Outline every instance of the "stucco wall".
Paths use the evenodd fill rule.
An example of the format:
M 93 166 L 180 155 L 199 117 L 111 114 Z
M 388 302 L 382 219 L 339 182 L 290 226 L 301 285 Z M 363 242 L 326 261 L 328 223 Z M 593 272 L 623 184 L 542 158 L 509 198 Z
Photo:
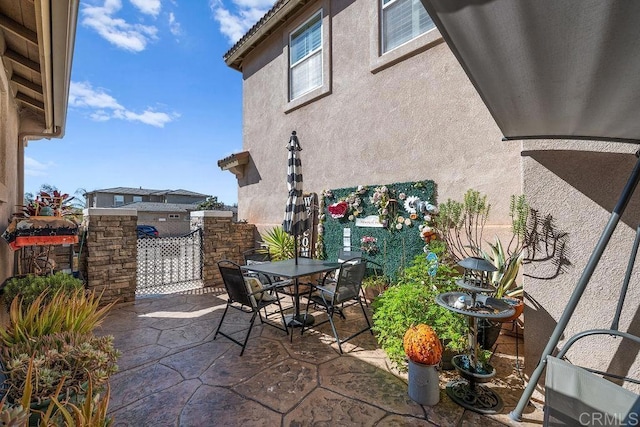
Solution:
M 4 68 L 0 66 L 0 233 L 4 231 L 12 215 L 15 211 L 18 200 L 18 148 L 17 144 L 19 128 L 19 119 L 16 105 L 10 93 L 6 74 Z M 14 255 L 5 241 L 0 243 L 0 283 L 13 274 L 13 263 Z
M 525 266 L 526 279 L 525 286 L 527 294 L 525 313 L 525 350 L 527 375 L 533 370 L 582 273 L 636 161 L 633 154 L 637 147 L 632 144 L 566 141 L 554 142 L 529 141 L 524 144 L 523 161 L 524 191 L 530 202 L 543 212 L 552 214 L 557 228 L 568 233 L 568 257 L 572 265 L 566 268 L 566 272 L 554 278 L 555 266 L 551 263 L 535 263 Z M 578 332 L 589 329 L 606 329 L 611 325 L 640 214 L 640 195 L 636 194 L 633 198 L 613 235 L 610 243 L 593 275 L 560 343 L 560 347 L 570 337 Z M 568 356 L 573 363 L 638 378 L 640 366 L 637 360 L 639 347 L 621 339 L 603 338 L 587 338 L 574 345 Z M 640 335 L 640 316 L 637 303 L 640 299 L 639 272 L 635 268 L 620 321 L 620 330 Z
M 439 202 L 452 198 L 459 200 L 467 189 L 474 188 L 488 195 L 493 207 L 490 224 L 508 224 L 508 196 L 521 193 L 519 143 L 501 141 L 499 129 L 451 52 L 439 36 L 429 49 L 380 71 L 373 66 L 371 56 L 371 37 L 376 37 L 377 15 L 376 1 L 327 1 L 331 30 L 331 89 L 330 94 L 285 114 L 287 83 L 287 32 L 283 29 L 274 32 L 269 39 L 249 54 L 243 64 L 243 148 L 251 153 L 251 158 L 245 177 L 239 181 L 238 217 L 261 227 L 281 224 L 287 195 L 286 176 L 287 152 L 285 148 L 292 130 L 296 130 L 301 144 L 305 191 L 319 193 L 324 189 L 431 179 L 436 182 Z M 296 19 L 301 22 L 319 9 L 319 2 L 305 9 L 284 26 L 290 29 Z

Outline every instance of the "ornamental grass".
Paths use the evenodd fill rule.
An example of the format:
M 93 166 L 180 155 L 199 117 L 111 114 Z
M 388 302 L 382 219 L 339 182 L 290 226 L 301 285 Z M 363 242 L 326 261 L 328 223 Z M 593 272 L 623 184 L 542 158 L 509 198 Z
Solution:
M 46 290 L 25 308 L 18 297 L 13 299 L 10 310 L 10 322 L 6 328 L 0 326 L 0 338 L 5 346 L 21 343 L 33 338 L 65 331 L 81 333 L 89 333 L 96 327 L 100 325 L 115 302 L 100 307 L 100 296 L 93 292 L 87 294 L 83 289 L 79 289 L 69 294 L 57 291 L 49 301 Z

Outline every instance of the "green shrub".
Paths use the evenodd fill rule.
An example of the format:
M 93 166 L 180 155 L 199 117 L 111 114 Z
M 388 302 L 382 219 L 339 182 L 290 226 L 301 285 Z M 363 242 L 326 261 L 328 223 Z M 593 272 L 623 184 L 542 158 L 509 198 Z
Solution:
M 9 307 L 16 296 L 22 299 L 21 303 L 24 308 L 29 305 L 46 290 L 48 290 L 48 297 L 44 299 L 46 303 L 49 300 L 59 291 L 69 294 L 78 289 L 84 289 L 82 281 L 68 274 L 58 272 L 52 275 L 40 276 L 31 274 L 21 277 L 16 277 L 9 279 L 3 290 L 3 298 L 6 307 Z
M 373 324 L 372 328 L 382 349 L 386 352 L 389 358 L 401 370 L 406 369 L 405 356 L 403 346 L 403 336 L 409 327 L 416 324 L 423 323 L 432 326 L 447 348 L 453 351 L 460 351 L 466 348 L 467 334 L 467 322 L 465 317 L 446 309 L 435 302 L 435 297 L 441 293 L 459 290 L 455 282 L 458 277 L 457 271 L 445 263 L 438 263 L 436 274 L 432 278 L 429 274 L 429 270 L 435 267 L 423 254 L 415 257 L 411 266 L 403 270 L 397 283 L 391 286 L 373 301 Z M 440 253 L 442 248 L 432 248 Z

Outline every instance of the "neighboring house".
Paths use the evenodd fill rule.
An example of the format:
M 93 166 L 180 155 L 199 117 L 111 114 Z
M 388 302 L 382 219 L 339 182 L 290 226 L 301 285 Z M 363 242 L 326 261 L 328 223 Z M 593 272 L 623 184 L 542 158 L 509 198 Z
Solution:
M 154 225 L 158 230 L 160 236 L 174 236 L 183 235 L 190 232 L 190 212 L 197 210 L 198 205 L 207 199 L 208 195 L 181 189 L 175 190 L 162 190 L 122 187 L 94 190 L 84 194 L 87 207 L 136 209 L 138 216 L 138 224 Z M 233 207 L 225 207 L 225 209 L 234 211 L 234 218 L 237 218 L 237 209 Z
M 203 194 L 181 189 L 175 190 L 159 190 L 138 188 L 122 187 L 114 187 L 116 188 L 100 189 L 91 191 L 84 194 L 87 207 L 102 207 L 107 208 L 120 207 L 127 204 L 139 202 L 169 203 L 188 204 L 199 203 L 205 200 L 208 196 Z
M 190 213 L 198 208 L 199 203 L 193 203 L 189 204 L 181 203 L 139 202 L 136 202 L 119 207 L 123 209 L 133 209 L 137 211 L 137 224 L 152 225 L 156 227 L 161 237 L 172 236 L 178 236 L 186 234 L 191 231 L 190 224 Z M 233 219 L 237 219 L 237 210 L 235 207 L 225 206 L 225 210 L 231 210 L 233 213 Z
M 136 209 L 138 217 L 137 220 L 138 224 L 152 225 L 156 227 L 160 236 L 176 236 L 186 234 L 190 232 L 190 212 L 197 209 L 197 203 L 187 204 L 171 203 L 149 202 L 135 202 L 121 207 L 122 209 Z
M 489 227 L 508 228 L 509 196 L 521 192 L 520 144 L 502 142 L 500 131 L 464 72 L 434 26 L 419 0 L 379 0 L 321 1 L 281 0 L 225 54 L 224 59 L 230 67 L 241 72 L 243 81 L 243 151 L 218 161 L 220 168 L 233 172 L 238 178 L 238 216 L 262 229 L 282 223 L 287 195 L 287 143 L 292 131 L 296 131 L 300 141 L 305 193 L 329 189 L 430 179 L 436 182 L 439 202 L 450 198 L 460 200 L 467 189 L 474 188 L 486 194 L 493 205 Z
M 24 191 L 24 149 L 29 140 L 48 138 L 62 138 L 65 130 L 72 60 L 76 31 L 78 1 L 47 0 L 14 0 L 0 2 L 0 55 L 2 64 L 0 74 L 0 232 L 4 230 L 17 206 L 22 204 Z M 14 255 L 7 244 L 0 242 L 0 283 L 7 277 L 13 275 Z
M 219 161 L 219 166 L 237 175 L 239 216 L 261 227 L 281 224 L 287 195 L 285 146 L 293 129 L 300 139 L 305 191 L 318 193 L 326 189 L 431 179 L 437 184 L 438 202 L 460 198 L 469 187 L 487 194 L 492 205 L 490 227 L 509 229 L 508 196 L 524 192 L 531 203 L 542 215 L 553 214 L 555 227 L 568 235 L 569 265 L 525 264 L 526 370 L 531 373 L 580 276 L 632 167 L 635 146 L 618 142 L 548 141 L 502 142 L 503 135 L 449 47 L 424 15 L 420 0 L 281 0 L 223 56 L 228 66 L 243 73 L 243 151 Z M 635 64 L 632 59 L 611 55 L 627 51 L 615 45 L 620 40 L 605 36 L 622 21 L 627 26 L 621 34 L 635 34 L 634 15 L 622 13 L 621 3 L 602 3 L 595 13 L 602 18 L 600 33 L 572 37 L 598 49 L 586 56 L 577 51 L 556 60 L 569 62 L 586 70 L 580 74 L 556 75 L 549 86 L 527 74 L 518 89 L 524 92 L 565 86 L 566 111 L 546 109 L 545 98 L 533 99 L 537 114 L 521 118 L 524 122 L 543 116 L 556 123 L 580 124 L 617 135 L 617 129 L 581 104 L 573 107 L 574 92 L 587 95 L 589 102 L 603 106 L 611 116 L 638 102 L 621 82 L 636 79 L 633 71 L 618 64 Z M 637 194 L 622 221 L 563 337 L 585 329 L 609 326 L 633 241 L 640 203 Z M 617 341 L 577 349 L 571 361 L 635 378 L 640 371 L 637 349 Z M 492 48 L 499 50 L 504 36 L 517 29 L 527 34 L 539 22 L 553 21 L 557 10 L 527 10 L 532 3 L 502 2 L 522 5 L 518 13 L 505 14 L 507 25 L 494 27 L 483 13 L 475 24 L 491 36 Z M 553 44 L 564 40 L 546 40 L 542 31 L 540 43 L 526 56 L 510 45 L 496 57 L 523 61 L 536 74 L 570 69 L 535 62 L 558 50 Z M 620 329 L 638 333 L 637 303 L 640 291 L 630 287 Z M 509 92 L 502 100 L 517 115 L 529 112 L 515 101 L 528 97 Z M 490 67 L 500 67 L 490 49 L 477 54 L 489 58 L 484 73 L 491 76 Z M 568 22 L 591 22 L 591 18 L 567 20 L 577 5 L 569 2 L 561 17 Z M 553 28 L 588 29 L 592 26 L 566 25 L 561 20 Z M 532 17 L 521 25 L 510 26 L 513 16 Z M 474 38 L 461 31 L 460 39 L 473 46 Z M 496 2 L 468 2 L 492 8 Z M 638 45 L 624 38 L 623 47 Z M 607 96 L 593 95 L 603 88 Z M 639 273 L 635 272 L 631 283 L 637 283 Z M 514 83 L 504 78 L 505 88 Z M 584 112 L 578 121 L 573 115 Z M 598 82 L 601 77 L 616 77 Z

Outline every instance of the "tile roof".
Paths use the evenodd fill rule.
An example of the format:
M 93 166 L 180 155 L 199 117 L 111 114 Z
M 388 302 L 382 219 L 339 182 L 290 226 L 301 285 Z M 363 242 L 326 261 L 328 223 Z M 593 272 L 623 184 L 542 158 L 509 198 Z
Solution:
M 86 194 L 93 193 L 106 193 L 111 194 L 134 195 L 165 195 L 170 194 L 174 195 L 197 196 L 201 196 L 204 200 L 208 195 L 190 191 L 182 189 L 172 190 L 168 189 L 164 190 L 148 189 L 141 188 L 123 187 L 113 187 L 115 188 L 99 189 L 86 192 Z
M 133 209 L 139 212 L 169 212 L 184 213 L 197 210 L 199 203 L 184 204 L 180 203 L 145 202 L 135 202 L 127 204 L 114 208 L 117 209 Z M 237 207 L 225 205 L 225 206 L 222 210 L 228 210 L 233 212 L 237 212 Z
M 289 17 L 296 13 L 303 7 L 313 0 L 277 0 L 272 8 L 251 28 L 222 56 L 228 66 L 237 70 L 241 71 L 244 56 L 285 23 Z
M 198 203 L 188 204 L 172 203 L 150 202 L 134 202 L 117 207 L 117 209 L 135 209 L 136 211 L 149 212 L 178 212 L 185 213 L 191 211 L 197 210 Z

